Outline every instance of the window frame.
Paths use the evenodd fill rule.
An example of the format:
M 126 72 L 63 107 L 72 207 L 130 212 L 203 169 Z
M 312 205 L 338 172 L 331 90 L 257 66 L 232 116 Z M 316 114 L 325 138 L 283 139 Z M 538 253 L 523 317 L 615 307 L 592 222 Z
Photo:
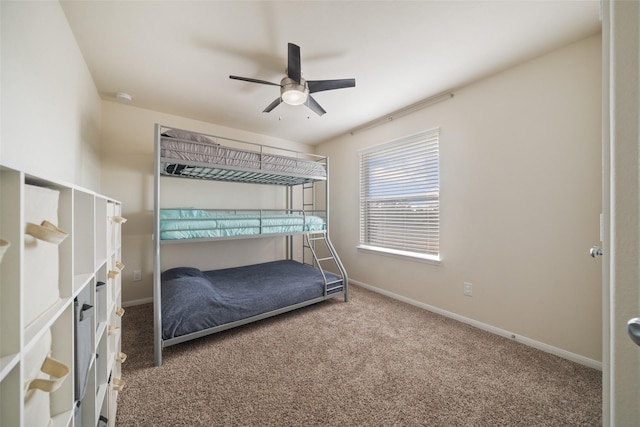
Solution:
M 441 223 L 440 218 L 440 128 L 434 128 L 358 151 L 359 207 L 359 243 L 356 247 L 360 250 L 437 264 L 441 263 L 440 236 Z M 410 156 L 413 152 L 421 156 L 421 160 L 426 166 L 412 169 L 419 175 L 422 187 L 409 184 L 406 189 L 393 178 L 385 181 L 383 176 L 376 177 L 371 174 L 372 163 L 385 161 L 383 156 L 400 156 L 406 158 L 408 152 Z M 411 221 L 413 216 L 410 212 L 393 209 L 389 211 L 390 202 L 384 207 L 385 201 L 406 204 L 416 202 L 424 211 L 424 215 L 418 220 L 430 222 L 418 224 L 419 230 L 429 236 L 422 239 L 406 239 L 411 233 L 405 231 L 401 237 L 393 237 L 393 231 L 403 227 L 397 227 L 388 234 L 379 230 L 394 219 L 402 219 L 404 224 Z M 371 208 L 366 208 L 376 202 L 386 217 L 378 223 L 371 219 Z M 371 237 L 371 226 L 380 228 L 375 232 L 389 240 L 399 242 L 398 246 L 384 244 Z M 400 247 L 420 241 L 424 243 L 422 252 Z M 394 193 L 382 196 L 371 196 L 372 192 L 386 191 L 390 188 L 380 182 L 389 184 Z M 401 161 L 390 160 L 388 170 L 398 170 Z M 378 181 L 371 181 L 372 176 Z

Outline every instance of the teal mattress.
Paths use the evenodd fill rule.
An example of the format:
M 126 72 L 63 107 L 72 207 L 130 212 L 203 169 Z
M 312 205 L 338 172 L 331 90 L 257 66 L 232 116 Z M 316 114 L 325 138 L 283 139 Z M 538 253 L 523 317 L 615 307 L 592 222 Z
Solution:
M 323 217 L 298 214 L 275 214 L 262 211 L 235 213 L 220 212 L 198 209 L 160 209 L 160 240 L 170 240 L 210 238 L 252 236 L 266 234 L 283 234 L 326 230 L 326 224 Z

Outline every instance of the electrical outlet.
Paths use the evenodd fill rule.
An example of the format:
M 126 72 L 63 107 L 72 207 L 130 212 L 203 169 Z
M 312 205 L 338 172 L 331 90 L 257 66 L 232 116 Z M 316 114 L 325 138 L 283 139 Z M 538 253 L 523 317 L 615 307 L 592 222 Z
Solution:
M 472 287 L 473 287 L 472 283 L 466 282 L 464 282 L 463 287 L 463 294 L 466 296 L 472 296 Z
M 141 281 L 141 271 L 139 270 L 134 270 L 133 273 L 133 281 Z

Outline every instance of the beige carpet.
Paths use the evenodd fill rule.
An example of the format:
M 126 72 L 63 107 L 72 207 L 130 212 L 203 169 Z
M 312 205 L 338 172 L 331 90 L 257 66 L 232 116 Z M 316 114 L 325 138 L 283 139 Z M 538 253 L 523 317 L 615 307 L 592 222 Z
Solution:
M 165 349 L 163 366 L 153 367 L 152 304 L 128 308 L 123 319 L 123 350 L 130 356 L 123 366 L 125 386 L 118 399 L 117 426 L 508 426 L 601 426 L 601 372 L 594 370 L 357 287 L 352 287 L 351 301 L 333 300 L 240 328 Z

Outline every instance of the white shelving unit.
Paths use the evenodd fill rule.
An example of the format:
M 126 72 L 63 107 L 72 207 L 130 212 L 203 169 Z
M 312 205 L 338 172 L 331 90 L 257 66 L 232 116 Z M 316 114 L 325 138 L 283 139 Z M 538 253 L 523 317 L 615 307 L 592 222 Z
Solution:
M 120 202 L 76 186 L 36 176 L 0 165 L 0 249 L 5 249 L 0 259 L 0 426 L 23 427 L 38 427 L 33 420 L 37 418 L 45 426 L 75 427 L 114 426 L 118 391 L 122 389 L 121 365 L 127 357 L 121 350 L 121 317 L 124 313 L 121 304 L 121 227 L 125 220 L 121 216 Z M 27 227 L 27 215 L 38 215 L 39 200 L 33 200 L 33 188 L 57 195 L 57 228 L 68 235 L 60 244 L 35 239 Z M 48 392 L 32 382 L 33 360 L 37 360 L 34 366 L 41 366 L 38 354 L 46 354 L 68 368 L 68 373 L 58 377 L 42 366 L 36 376 L 48 384 L 54 384 Z M 47 262 L 55 267 L 58 277 L 47 277 L 30 284 L 34 272 L 49 271 L 40 265 L 35 265 L 30 252 L 37 245 L 46 249 L 46 254 L 55 253 Z M 81 295 L 89 295 L 85 313 L 90 313 L 91 331 L 86 338 L 76 338 L 78 317 L 74 302 Z M 33 310 L 35 300 L 44 294 L 56 297 L 32 319 L 26 308 Z M 90 361 L 88 371 L 76 367 L 77 353 L 84 346 Z M 86 372 L 86 387 L 82 396 L 77 395 L 76 384 Z M 84 344 L 76 347 L 76 339 Z

